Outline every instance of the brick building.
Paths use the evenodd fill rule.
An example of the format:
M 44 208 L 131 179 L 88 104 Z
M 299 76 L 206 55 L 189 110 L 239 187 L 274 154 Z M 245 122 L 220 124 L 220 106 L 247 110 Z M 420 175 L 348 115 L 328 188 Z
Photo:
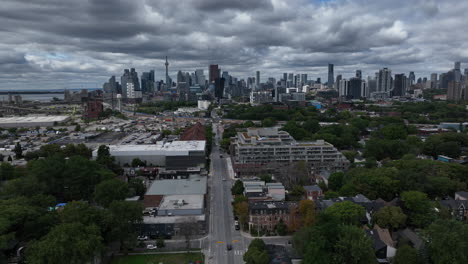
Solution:
M 86 119 L 97 119 L 103 111 L 103 104 L 102 99 L 88 99 L 84 104 L 84 109 L 83 118 Z
M 267 231 L 271 232 L 275 230 L 275 226 L 282 220 L 289 228 L 293 225 L 293 223 L 298 221 L 298 212 L 297 214 L 298 202 L 271 201 L 265 201 L 263 202 L 253 202 L 249 203 L 249 230 L 253 229 Z

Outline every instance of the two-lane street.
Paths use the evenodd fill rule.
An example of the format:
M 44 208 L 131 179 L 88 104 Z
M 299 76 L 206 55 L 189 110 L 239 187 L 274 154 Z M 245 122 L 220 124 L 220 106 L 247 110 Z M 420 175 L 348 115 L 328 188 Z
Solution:
M 223 132 L 218 130 L 218 125 L 213 123 L 213 128 L 215 135 L 215 143 L 212 150 L 211 159 L 210 187 L 211 191 L 210 200 L 210 225 L 209 246 L 207 259 L 207 263 L 224 263 L 231 264 L 244 263 L 242 257 L 245 252 L 248 243 L 247 239 L 243 238 L 238 230 L 235 230 L 234 223 L 234 218 L 232 210 L 232 196 L 230 191 L 232 183 L 228 173 L 225 154 L 218 148 L 222 133 Z M 228 250 L 228 245 L 232 246 L 232 250 Z

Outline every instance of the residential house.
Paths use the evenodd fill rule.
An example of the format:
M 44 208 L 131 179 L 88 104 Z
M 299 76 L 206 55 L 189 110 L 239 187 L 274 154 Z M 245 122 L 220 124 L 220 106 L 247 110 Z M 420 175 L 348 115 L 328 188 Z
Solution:
M 293 225 L 295 221 L 297 221 L 298 215 L 296 211 L 298 204 L 297 202 L 271 201 L 264 201 L 260 202 L 249 202 L 249 231 L 253 228 L 256 230 L 273 231 L 278 223 L 282 221 L 289 227 Z
M 303 187 L 305 191 L 305 198 L 313 201 L 317 201 L 318 199 L 323 197 L 323 192 L 321 188 L 317 185 L 312 185 L 308 186 L 303 186 Z

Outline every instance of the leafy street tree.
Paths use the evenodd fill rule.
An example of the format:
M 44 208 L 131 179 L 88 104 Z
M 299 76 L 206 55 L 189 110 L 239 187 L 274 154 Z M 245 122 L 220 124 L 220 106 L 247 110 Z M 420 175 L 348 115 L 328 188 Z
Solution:
M 392 206 L 385 206 L 375 213 L 373 217 L 375 223 L 381 227 L 386 228 L 388 228 L 392 230 L 396 230 L 404 226 L 406 222 L 407 216 L 405 215 L 400 207 Z
M 418 227 L 424 227 L 430 224 L 435 218 L 432 203 L 428 198 L 426 194 L 418 191 L 408 191 L 402 193 L 401 198 L 404 203 L 404 207 L 408 213 L 408 218 L 411 225 Z
M 288 228 L 286 224 L 284 223 L 282 219 L 281 218 L 279 222 L 275 227 L 275 229 L 278 235 L 283 236 L 287 234 L 287 228 Z
M 135 178 L 129 179 L 128 186 L 130 193 L 131 196 L 142 196 L 144 195 L 146 191 L 146 187 L 141 179 Z
M 249 215 L 248 208 L 248 204 L 245 200 L 244 202 L 240 202 L 235 204 L 234 207 L 235 214 L 239 217 L 239 221 L 241 226 L 244 226 L 248 221 L 248 213 Z
M 244 191 L 244 187 L 242 181 L 238 180 L 236 180 L 236 181 L 231 189 L 231 193 L 234 195 L 242 195 Z
M 438 220 L 427 228 L 426 233 L 428 237 L 428 250 L 432 263 L 444 263 L 459 264 L 468 263 L 468 224 L 454 220 Z
M 329 189 L 336 191 L 340 190 L 341 188 L 344 184 L 344 173 L 342 172 L 336 172 L 331 174 L 328 181 L 328 185 Z
M 67 223 L 65 224 L 61 224 L 55 227 L 42 239 L 32 244 L 26 251 L 26 256 L 28 263 L 35 264 L 57 264 L 66 263 L 75 264 L 91 262 L 95 255 L 100 253 L 100 251 L 103 247 L 102 242 L 102 238 L 99 233 L 99 229 L 96 225 L 86 226 L 80 223 Z
M 324 213 L 329 214 L 337 219 L 344 224 L 351 225 L 359 225 L 361 220 L 365 217 L 365 211 L 364 207 L 349 201 L 342 202 L 336 203 L 326 209 Z
M 400 247 L 399 247 L 393 260 L 393 264 L 420 264 L 421 262 L 418 255 L 417 250 L 413 248 L 408 245 L 404 245 Z
M 306 199 L 305 200 L 301 200 L 299 203 L 299 207 L 298 208 L 299 214 L 302 220 L 302 226 L 310 226 L 314 224 L 316 220 L 315 214 L 315 205 L 314 201 L 313 201 Z
M 13 179 L 15 176 L 15 167 L 9 163 L 5 162 L 2 162 L 0 165 L 0 181 L 9 180 Z
M 338 240 L 335 246 L 335 263 L 351 264 L 360 263 L 365 264 L 372 263 L 376 263 L 376 259 L 371 238 L 367 236 L 361 228 L 353 226 L 348 226 L 344 225 L 346 226 L 341 226 L 340 235 Z
M 110 179 L 101 182 L 96 186 L 94 195 L 94 199 L 101 205 L 105 207 L 109 206 L 111 202 L 118 200 L 124 200 L 130 192 L 128 188 L 127 183 L 117 179 Z
M 243 257 L 244 261 L 248 264 L 269 264 L 270 262 L 270 256 L 269 256 L 267 251 L 266 250 L 266 246 L 263 240 L 257 238 L 253 240 L 252 240 L 247 251 L 244 255 Z
M 137 235 L 135 229 L 136 224 L 141 223 L 142 219 L 142 213 L 143 209 L 141 204 L 124 201 L 113 201 L 109 207 L 110 213 L 108 216 L 107 220 L 112 227 L 110 233 L 111 237 L 115 239 L 120 241 L 120 246 L 121 250 L 126 250 L 134 245 L 136 241 L 135 238 Z

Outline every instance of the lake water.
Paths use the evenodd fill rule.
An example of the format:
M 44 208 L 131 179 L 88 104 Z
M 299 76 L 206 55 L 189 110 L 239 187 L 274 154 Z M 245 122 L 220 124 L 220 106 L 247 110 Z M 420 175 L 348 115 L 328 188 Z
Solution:
M 33 101 L 48 102 L 52 101 L 53 97 L 57 97 L 59 99 L 63 100 L 64 98 L 64 94 L 62 93 L 51 93 L 49 94 L 18 94 L 20 95 L 21 95 L 23 101 Z M 8 101 L 9 97 L 8 94 L 4 94 L 0 95 L 0 101 Z M 17 94 L 12 94 L 12 96 L 17 95 Z

